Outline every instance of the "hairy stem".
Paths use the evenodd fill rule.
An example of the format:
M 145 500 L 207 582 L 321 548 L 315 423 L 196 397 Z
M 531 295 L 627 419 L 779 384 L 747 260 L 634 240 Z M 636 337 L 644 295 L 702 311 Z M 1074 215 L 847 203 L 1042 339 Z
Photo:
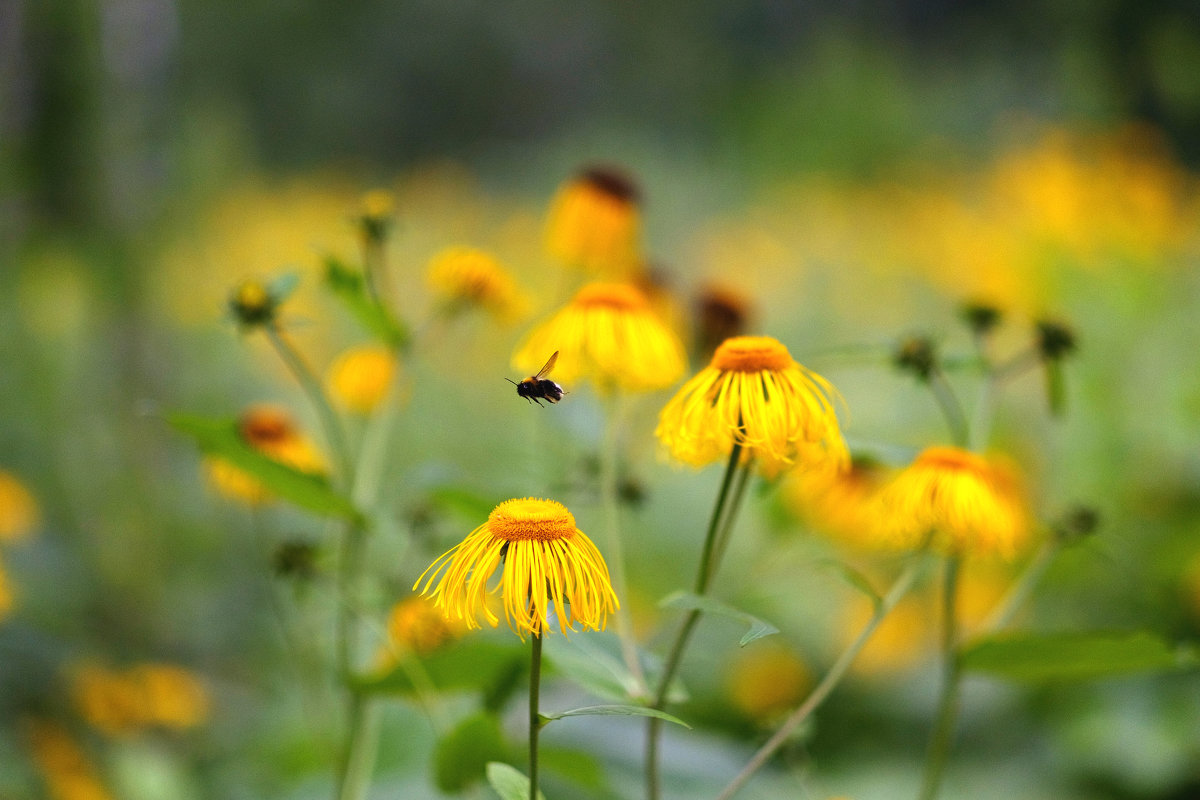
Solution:
M 529 800 L 537 800 L 538 790 L 538 738 L 542 724 L 539 712 L 539 698 L 542 645 L 542 639 L 540 634 L 536 633 L 531 636 L 532 644 L 529 703 L 529 720 L 530 724 L 529 735 Z
M 937 797 L 948 758 L 958 714 L 961 676 L 957 639 L 958 635 L 956 612 L 960 563 L 959 555 L 946 555 L 942 593 L 942 633 L 941 650 L 943 675 L 935 726 L 928 749 L 922 788 L 919 796 L 920 800 L 933 800 Z
M 735 473 L 738 467 L 742 451 L 740 443 L 735 441 L 733 445 L 707 531 L 694 588 L 695 594 L 703 596 L 706 592 L 716 567 L 715 546 Z M 688 641 L 701 615 L 700 609 L 694 609 L 689 612 L 679 630 L 666 659 L 653 700 L 652 708 L 663 711 L 671 682 L 677 670 Z M 661 720 L 651 716 L 647 722 L 645 750 L 646 787 L 648 800 L 657 800 L 659 795 L 658 746 L 661 730 Z
M 920 570 L 918 564 L 913 563 L 906 568 L 879 603 L 873 616 L 856 638 L 841 654 L 820 682 L 796 710 L 792 712 L 776 732 L 764 743 L 747 764 L 722 791 L 716 800 L 730 800 L 744 785 L 790 737 L 801 724 L 818 708 L 844 677 L 854 660 L 887 615 L 913 586 Z

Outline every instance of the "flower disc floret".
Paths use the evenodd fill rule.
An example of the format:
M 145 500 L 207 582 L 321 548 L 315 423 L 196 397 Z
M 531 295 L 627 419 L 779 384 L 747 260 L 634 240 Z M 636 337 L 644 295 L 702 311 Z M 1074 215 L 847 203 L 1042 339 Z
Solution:
M 413 587 L 429 597 L 448 619 L 463 621 L 469 627 L 479 627 L 478 617 L 482 614 L 490 626 L 497 627 L 499 620 L 486 604 L 487 595 L 499 591 L 508 625 L 523 638 L 525 634 L 540 636 L 550 631 L 548 616 L 552 607 L 564 632 L 579 623 L 583 629 L 604 630 L 608 615 L 619 607 L 605 562 L 593 543 L 576 527 L 574 518 L 562 504 L 549 500 L 526 498 L 506 501 L 492 510 L 487 522 L 474 530 L 465 540 L 435 560 Z M 490 590 L 487 585 L 503 561 L 500 582 Z
M 843 469 L 848 462 L 848 452 L 841 435 L 834 407 L 835 389 L 824 378 L 796 363 L 783 345 L 771 337 L 733 337 L 718 347 L 709 365 L 687 382 L 661 412 L 656 435 L 676 459 L 698 467 L 729 456 L 735 443 L 742 448 L 743 459 L 755 459 L 761 470 L 770 475 L 795 466 L 811 469 Z

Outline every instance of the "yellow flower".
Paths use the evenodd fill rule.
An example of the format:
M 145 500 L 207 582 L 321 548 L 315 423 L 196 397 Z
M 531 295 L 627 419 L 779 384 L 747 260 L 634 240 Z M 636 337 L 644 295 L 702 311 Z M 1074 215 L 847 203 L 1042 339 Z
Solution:
M 43 777 L 49 800 L 110 800 L 111 796 L 103 786 L 92 763 L 67 730 L 57 723 L 45 720 L 28 720 L 25 725 L 25 731 L 33 756 L 33 760 Z
M 828 381 L 795 362 L 784 345 L 770 337 L 736 337 L 725 341 L 715 352 L 709 366 L 690 379 L 662 410 L 655 434 L 677 460 L 699 467 L 729 455 L 736 441 L 743 449 L 743 460 L 754 458 L 766 475 L 796 466 L 808 469 L 843 468 L 848 461 L 848 453 L 839 428 L 833 404 L 836 391 Z
M 397 364 L 394 354 L 383 346 L 363 346 L 349 349 L 341 354 L 334 362 L 328 372 L 327 382 L 330 395 L 339 404 L 356 413 L 367 414 L 374 410 L 385 397 L 395 375 Z
M 481 308 L 503 320 L 510 320 L 523 314 L 527 303 L 511 276 L 493 256 L 481 250 L 468 247 L 452 247 L 439 252 L 430 262 L 426 276 L 427 283 L 438 298 L 451 307 L 458 305 Z
M 733 705 L 750 717 L 757 718 L 774 716 L 797 705 L 811 685 L 811 676 L 804 662 L 788 648 L 779 644 L 763 643 L 758 646 L 741 651 L 731 667 L 726 680 Z
M 361 213 L 364 218 L 379 220 L 387 219 L 394 215 L 396 203 L 394 195 L 389 191 L 381 189 L 375 189 L 365 193 L 361 200 Z
M 14 476 L 7 472 L 0 470 L 0 542 L 12 542 L 20 540 L 29 535 L 38 525 L 40 516 L 37 502 L 27 488 Z
M 423 597 L 410 597 L 395 604 L 388 617 L 387 628 L 391 645 L 403 651 L 410 651 L 422 656 L 432 652 L 461 633 L 465 626 L 446 617 L 435 604 Z
M 121 672 L 90 664 L 75 668 L 71 682 L 73 700 L 80 714 L 89 724 L 110 735 L 128 734 L 154 725 L 176 729 L 193 727 L 207 720 L 209 708 L 208 694 L 200 680 L 188 671 L 175 665 L 155 663 L 142 663 Z
M 996 554 L 1009 558 L 1029 539 L 1029 523 L 1015 475 L 1008 469 L 979 455 L 955 447 L 929 447 L 881 491 L 877 508 L 885 536 L 899 547 L 919 547 L 927 541 L 938 550 L 963 554 Z
M 71 677 L 71 692 L 75 706 L 83 719 L 98 730 L 111 735 L 123 735 L 133 732 L 143 725 L 145 719 L 144 700 L 138 685 L 124 674 L 96 665 L 88 664 L 77 667 Z
M 611 168 L 594 167 L 585 170 L 560 188 L 551 206 L 546 227 L 546 246 L 550 255 L 567 266 L 606 276 L 629 277 L 638 267 L 639 190 L 628 177 Z
M 274 460 L 300 471 L 312 474 L 323 474 L 326 470 L 325 460 L 312 441 L 299 432 L 288 414 L 283 410 L 268 406 L 256 406 L 246 410 L 239 423 L 239 433 L 248 444 Z M 269 501 L 273 496 L 257 479 L 224 459 L 210 457 L 205 462 L 210 481 L 225 496 L 255 505 Z
M 9 615 L 14 605 L 14 595 L 6 572 L 1 562 L 0 565 L 0 622 Z
M 508 625 L 523 638 L 526 633 L 539 636 L 551 631 L 547 617 L 553 605 L 561 630 L 575 630 L 572 623 L 577 622 L 585 629 L 604 630 L 608 615 L 619 608 L 606 564 L 593 543 L 576 527 L 573 515 L 561 504 L 551 500 L 527 498 L 504 501 L 491 512 L 487 522 L 474 530 L 465 540 L 435 560 L 416 582 L 414 590 L 425 580 L 421 594 L 433 597 L 437 607 L 450 619 L 464 621 L 469 628 L 479 627 L 477 617 L 481 612 L 492 627 L 498 626 L 498 618 L 485 603 L 490 578 L 503 559 L 502 577 L 492 592 L 499 591 Z
M 855 660 L 852 668 L 859 674 L 874 676 L 905 671 L 914 667 L 933 652 L 933 628 L 930 621 L 936 618 L 925 598 L 917 596 L 908 596 L 901 600 L 879 624 Z M 855 641 L 877 611 L 874 604 L 866 595 L 856 594 L 852 602 L 840 613 L 841 622 L 838 637 L 841 646 L 846 647 Z
M 633 391 L 648 391 L 668 387 L 682 376 L 686 363 L 683 347 L 677 336 L 654 314 L 642 292 L 627 284 L 594 283 L 582 288 L 568 305 L 532 331 L 518 348 L 513 358 L 514 367 L 526 374 L 531 374 L 542 366 L 552 352 L 560 352 L 554 378 L 565 383 L 587 378 L 602 388 L 614 386 Z
M 790 473 L 783 483 L 783 496 L 786 502 L 797 511 L 809 526 L 836 539 L 840 543 L 857 548 L 875 549 L 882 545 L 885 538 L 881 531 L 881 520 L 874 506 L 877 493 L 886 482 L 889 472 L 877 462 L 855 458 L 846 471 L 795 471 Z

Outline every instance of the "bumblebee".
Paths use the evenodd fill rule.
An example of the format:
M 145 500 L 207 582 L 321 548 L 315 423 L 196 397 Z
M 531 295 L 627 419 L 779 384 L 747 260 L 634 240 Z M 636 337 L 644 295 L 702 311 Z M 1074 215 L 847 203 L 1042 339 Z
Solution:
M 550 373 L 558 359 L 559 351 L 555 351 L 541 369 L 534 375 L 517 382 L 505 378 L 517 387 L 517 395 L 541 406 L 540 400 L 545 400 L 551 404 L 559 402 L 563 398 L 564 391 L 560 385 L 555 382 L 544 377 Z

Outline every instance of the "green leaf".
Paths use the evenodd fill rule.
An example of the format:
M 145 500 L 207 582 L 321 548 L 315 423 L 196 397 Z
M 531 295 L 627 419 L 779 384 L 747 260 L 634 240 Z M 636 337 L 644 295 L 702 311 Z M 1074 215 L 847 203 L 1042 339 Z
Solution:
M 588 637 L 561 638 L 549 637 L 545 641 L 544 658 L 553 671 L 594 695 L 619 702 L 624 702 L 635 698 L 638 691 L 638 682 L 620 660 L 586 641 Z
M 877 613 L 884 599 L 876 591 L 870 580 L 864 573 L 837 559 L 826 559 L 821 562 L 823 566 L 827 566 L 835 571 L 849 584 L 868 597 L 872 603 L 874 609 Z
M 412 677 L 415 670 L 422 670 L 439 691 L 464 690 L 476 690 L 483 686 L 489 686 L 514 670 L 514 662 L 524 663 L 529 657 L 525 647 L 515 643 L 503 643 L 479 634 L 468 634 L 462 638 L 447 644 L 427 656 L 421 657 L 418 664 L 401 663 L 379 674 L 354 677 L 350 681 L 351 687 L 365 693 L 412 695 L 416 691 Z
M 484 779 L 487 765 L 491 762 L 510 756 L 510 750 L 504 739 L 498 720 L 492 714 L 477 713 L 463 719 L 447 734 L 437 742 L 433 755 L 435 784 L 444 793 L 457 793 Z
M 1195 664 L 1194 654 L 1186 650 L 1177 651 L 1157 635 L 1147 632 L 1099 632 L 1054 634 L 1012 633 L 996 635 L 973 642 L 962 652 L 961 661 L 963 669 L 1012 680 L 1026 682 L 1063 681 L 1084 681 L 1143 672 L 1169 671 Z
M 486 765 L 486 775 L 489 783 L 492 787 L 503 800 L 529 800 L 530 786 L 528 777 L 514 767 L 502 762 L 491 762 Z M 537 794 L 539 800 L 546 800 L 540 789 Z
M 619 705 L 598 705 L 596 706 L 583 707 L 561 712 L 540 715 L 545 722 L 576 716 L 588 716 L 592 715 L 605 716 L 635 716 L 659 718 L 690 729 L 690 726 L 678 718 L 656 709 L 641 706 Z
M 558 778 L 569 781 L 587 789 L 598 790 L 607 785 L 604 768 L 600 760 L 591 752 L 579 749 L 555 747 L 543 743 L 539 750 L 539 761 L 547 774 L 554 773 Z
M 244 440 L 239 432 L 236 420 L 203 418 L 196 415 L 169 415 L 166 420 L 176 430 L 191 437 L 205 455 L 223 459 L 256 478 L 271 491 L 280 497 L 317 514 L 345 518 L 363 524 L 364 518 L 347 498 L 335 491 L 324 476 L 303 472 L 276 461 L 255 449 Z
M 331 255 L 326 255 L 324 259 L 326 284 L 347 309 L 367 331 L 391 347 L 401 347 L 407 344 L 410 338 L 410 333 L 405 325 L 393 316 L 370 296 L 362 275 Z
M 748 613 L 710 598 L 687 592 L 680 591 L 667 596 L 659 603 L 660 607 L 687 610 L 698 610 L 708 614 L 729 618 L 748 625 L 749 629 L 739 641 L 739 646 L 743 647 L 754 640 L 779 633 L 778 628 Z

